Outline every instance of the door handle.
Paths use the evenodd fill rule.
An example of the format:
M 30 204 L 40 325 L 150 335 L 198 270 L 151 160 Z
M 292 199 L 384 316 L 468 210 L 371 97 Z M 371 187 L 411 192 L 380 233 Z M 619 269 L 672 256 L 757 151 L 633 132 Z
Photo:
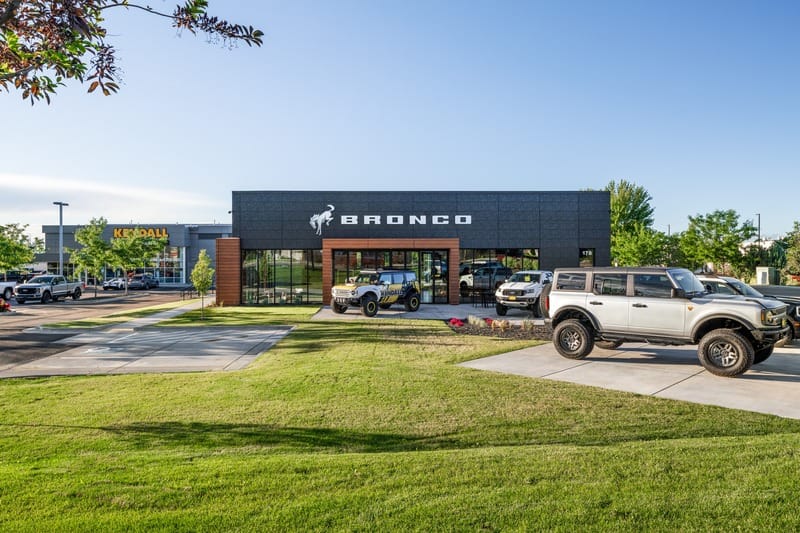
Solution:
M 603 303 L 599 301 L 590 301 L 589 304 L 592 305 L 603 305 Z
M 632 307 L 639 308 L 646 308 L 647 306 L 648 305 L 637 303 L 633 304 L 632 303 Z

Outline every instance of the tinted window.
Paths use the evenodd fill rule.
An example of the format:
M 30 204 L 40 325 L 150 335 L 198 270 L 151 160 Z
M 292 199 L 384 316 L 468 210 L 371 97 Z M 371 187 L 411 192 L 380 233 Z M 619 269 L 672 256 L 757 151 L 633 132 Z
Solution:
M 585 290 L 586 286 L 586 273 L 580 272 L 582 273 L 559 273 L 557 279 L 557 289 L 562 290 Z
M 395 284 L 401 284 L 404 282 L 404 278 L 403 273 L 399 272 L 401 273 L 393 273 L 392 276 L 392 283 Z
M 627 283 L 627 274 L 610 274 L 606 273 L 600 274 L 595 273 L 593 280 L 593 293 L 600 295 L 613 295 L 622 296 L 626 295 Z
M 405 278 L 407 282 L 411 282 L 416 281 L 416 273 L 412 272 L 406 272 L 405 274 Z
M 673 286 L 669 278 L 666 274 L 634 274 L 634 295 L 638 296 L 664 298 L 670 298 Z

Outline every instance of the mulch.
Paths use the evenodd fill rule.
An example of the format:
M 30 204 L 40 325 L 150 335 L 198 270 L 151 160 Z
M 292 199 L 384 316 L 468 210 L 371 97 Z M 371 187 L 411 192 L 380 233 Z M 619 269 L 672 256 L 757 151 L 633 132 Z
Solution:
M 469 324 L 466 319 L 449 319 L 444 321 L 453 331 L 460 334 L 485 336 L 505 339 L 520 340 L 541 340 L 550 341 L 552 338 L 552 328 L 549 323 L 542 325 L 529 323 L 519 324 L 511 324 L 508 329 L 492 328 L 491 325 L 492 319 L 486 319 L 486 327 Z M 463 322 L 463 326 L 458 324 Z

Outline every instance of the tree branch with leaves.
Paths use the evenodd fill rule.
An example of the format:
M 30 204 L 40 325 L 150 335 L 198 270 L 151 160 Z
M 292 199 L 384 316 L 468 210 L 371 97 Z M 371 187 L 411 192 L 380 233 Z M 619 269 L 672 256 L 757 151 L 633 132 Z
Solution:
M 91 81 L 87 92 L 93 92 L 98 89 L 106 96 L 119 91 L 120 73 L 116 65 L 117 51 L 106 40 L 108 34 L 104 24 L 103 11 L 113 8 L 138 9 L 170 20 L 178 31 L 186 30 L 193 34 L 204 33 L 210 42 L 221 42 L 231 48 L 240 43 L 261 47 L 263 32 L 250 26 L 234 24 L 207 14 L 208 0 L 188 0 L 169 14 L 124 0 L 0 0 L 0 89 L 21 91 L 22 99 L 30 99 L 32 105 L 37 101 L 44 100 L 49 103 L 59 86 L 66 86 L 65 80 Z

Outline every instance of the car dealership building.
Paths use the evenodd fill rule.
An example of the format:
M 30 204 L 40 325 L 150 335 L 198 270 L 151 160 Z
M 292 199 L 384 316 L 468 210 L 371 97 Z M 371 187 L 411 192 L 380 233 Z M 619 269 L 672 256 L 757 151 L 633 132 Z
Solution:
M 227 305 L 329 303 L 332 285 L 344 282 L 362 269 L 407 269 L 415 271 L 422 285 L 422 303 L 460 303 L 460 265 L 497 261 L 515 270 L 610 265 L 610 194 L 605 191 L 428 192 L 234 191 L 232 195 L 232 235 L 216 241 L 217 300 Z
M 147 236 L 167 239 L 167 245 L 148 267 L 137 269 L 143 273 L 150 273 L 163 285 L 185 285 L 190 283 L 190 274 L 196 263 L 201 249 L 205 249 L 213 262 L 216 255 L 216 243 L 219 238 L 229 237 L 232 231 L 230 224 L 161 224 L 153 223 L 131 224 L 115 224 L 109 223 L 103 234 L 104 240 L 111 242 L 115 238 L 124 236 L 127 232 L 138 231 Z M 45 251 L 37 255 L 35 260 L 43 270 L 50 272 L 58 272 L 59 258 L 59 225 L 46 225 L 41 227 L 44 235 Z M 82 227 L 78 225 L 63 225 L 63 242 L 65 250 L 80 248 L 75 239 L 75 233 Z M 69 260 L 69 252 L 64 251 L 64 272 L 70 278 L 79 274 Z M 109 267 L 106 277 L 112 277 L 117 274 Z

